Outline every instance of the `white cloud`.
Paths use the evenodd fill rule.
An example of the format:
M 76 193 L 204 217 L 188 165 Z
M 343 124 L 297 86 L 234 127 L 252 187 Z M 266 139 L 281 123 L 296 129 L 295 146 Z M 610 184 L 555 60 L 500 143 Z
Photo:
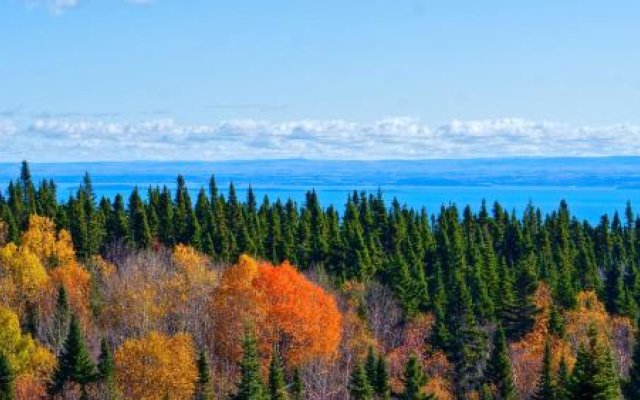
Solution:
M 367 123 L 359 123 L 342 120 L 300 120 L 277 122 L 254 120 L 234 120 L 203 124 L 181 124 L 172 119 L 164 119 L 129 122 L 102 120 L 88 118 L 40 118 L 19 126 L 8 120 L 0 120 L 0 137 L 12 136 L 4 152 L 16 159 L 28 159 L 36 161 L 129 160 L 215 160 L 267 158 L 354 159 L 409 159 L 526 156 L 589 156 L 640 155 L 640 125 L 576 126 L 545 121 L 539 122 L 513 118 L 467 121 L 454 121 L 441 126 L 431 127 L 414 118 L 389 118 Z
M 24 0 L 27 5 L 34 6 L 43 5 L 49 8 L 54 14 L 59 14 L 69 9 L 75 8 L 80 4 L 80 0 Z M 140 5 L 146 5 L 151 4 L 155 0 L 123 0 L 126 2 L 131 4 Z

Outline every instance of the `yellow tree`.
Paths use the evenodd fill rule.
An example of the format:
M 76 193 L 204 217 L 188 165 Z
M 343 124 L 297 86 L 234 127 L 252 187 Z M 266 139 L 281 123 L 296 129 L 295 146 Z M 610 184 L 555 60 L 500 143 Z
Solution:
M 16 384 L 20 385 L 26 382 L 35 389 L 44 388 L 46 381 L 56 364 L 56 359 L 54 355 L 45 348 L 36 343 L 29 335 L 22 335 L 17 314 L 9 308 L 0 306 L 0 353 L 6 356 L 13 370 L 17 377 Z
M 29 219 L 29 224 L 28 228 L 23 234 L 21 238 L 21 246 L 38 257 L 46 268 L 52 268 L 58 266 L 67 264 L 75 261 L 75 254 L 70 234 L 65 229 L 57 233 L 54 222 L 50 218 L 33 215 Z
M 171 399 L 179 400 L 192 398 L 195 390 L 195 384 L 197 377 L 196 356 L 191 337 L 185 333 L 170 337 L 153 331 L 145 337 L 138 339 L 130 339 L 124 342 L 115 352 L 116 378 L 119 388 L 125 398 L 144 400 Z
M 41 290 L 48 283 L 48 277 L 45 269 L 39 259 L 35 254 L 24 248 L 18 248 L 14 243 L 10 243 L 0 249 L 0 300 L 7 304 L 20 309 L 24 306 L 25 302 L 34 302 L 37 298 Z

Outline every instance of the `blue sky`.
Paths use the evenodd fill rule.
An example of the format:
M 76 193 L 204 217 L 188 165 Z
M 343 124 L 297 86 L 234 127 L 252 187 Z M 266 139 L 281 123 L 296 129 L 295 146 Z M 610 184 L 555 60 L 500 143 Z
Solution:
M 0 148 L 0 159 L 58 161 L 102 159 L 210 159 L 291 157 L 334 158 L 423 158 L 516 155 L 640 155 L 637 139 L 640 129 L 640 1 L 529 1 L 325 0 L 321 1 L 195 0 L 0 0 L 0 135 L 8 145 Z

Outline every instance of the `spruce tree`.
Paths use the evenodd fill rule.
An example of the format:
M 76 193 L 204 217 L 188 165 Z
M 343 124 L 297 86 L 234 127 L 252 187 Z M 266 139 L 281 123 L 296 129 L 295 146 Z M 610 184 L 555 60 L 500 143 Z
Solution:
M 294 370 L 293 381 L 291 387 L 291 400 L 304 400 L 305 396 L 304 385 L 299 367 Z
M 620 386 L 619 380 L 614 367 L 610 349 L 599 341 L 595 327 L 591 326 L 589 329 L 589 342 L 587 346 L 583 345 L 579 349 L 571 380 L 571 395 L 577 399 L 605 399 L 610 400 L 621 399 Z
M 553 379 L 552 362 L 552 353 L 551 342 L 548 338 L 545 344 L 542 369 L 538 383 L 536 392 L 534 396 L 534 400 L 556 400 L 556 391 Z
M 375 355 L 373 347 L 369 345 L 367 356 L 364 363 L 364 366 L 368 381 L 371 387 L 375 388 L 375 383 L 377 371 L 377 358 Z
M 389 381 L 389 374 L 387 364 L 385 359 L 383 355 L 379 355 L 376 365 L 376 373 L 374 387 L 374 391 L 379 400 L 389 400 L 391 397 L 391 391 Z
M 354 367 L 351 374 L 349 382 L 349 388 L 350 398 L 353 400 L 373 400 L 373 391 L 371 386 L 369 383 L 365 369 L 361 363 L 357 363 Z
M 51 336 L 51 342 L 55 351 L 59 351 L 65 338 L 68 333 L 70 320 L 71 320 L 71 312 L 67 292 L 64 286 L 62 285 L 58 288 L 58 292 L 56 302 L 56 307 L 54 311 L 53 322 Z
M 213 400 L 214 396 L 213 393 L 213 389 L 211 383 L 211 374 L 209 364 L 207 359 L 206 354 L 203 350 L 200 350 L 197 358 L 198 378 L 196 386 L 196 391 L 195 400 Z
M 61 393 L 66 383 L 75 383 L 81 386 L 83 397 L 86 397 L 86 385 L 94 380 L 96 367 L 89 353 L 78 321 L 74 314 L 72 316 L 69 331 L 61 352 L 58 357 L 58 364 L 54 372 L 52 381 L 48 391 L 52 395 Z
M 490 387 L 488 384 L 483 384 L 481 390 L 480 399 L 483 400 L 494 400 L 494 397 Z
M 513 400 L 517 398 L 517 395 L 513 380 L 512 372 L 509 358 L 506 337 L 503 328 L 498 328 L 494 336 L 493 349 L 487 368 L 486 375 L 489 382 L 497 388 L 497 398 L 504 400 Z
M 240 364 L 240 371 L 241 377 L 238 386 L 238 391 L 235 397 L 236 400 L 264 400 L 267 398 L 266 393 L 262 379 L 260 369 L 260 360 L 255 336 L 250 332 L 246 332 L 243 341 L 243 355 Z
M 276 349 L 274 349 L 269 368 L 269 394 L 270 400 L 288 400 L 289 396 L 287 392 L 286 383 L 283 369 L 281 363 L 279 354 Z
M 556 382 L 556 391 L 555 389 L 556 400 L 571 400 L 571 378 L 566 361 L 563 356 L 560 361 Z
M 0 400 L 15 400 L 15 391 L 14 382 L 15 378 L 14 373 L 11 367 L 7 358 L 4 354 L 0 353 Z
M 118 391 L 115 379 L 115 366 L 112 351 L 104 337 L 101 341 L 99 361 L 97 366 L 98 372 L 98 379 L 103 385 L 103 390 L 107 399 L 112 400 L 118 399 L 119 397 Z
M 411 355 L 406 364 L 403 378 L 404 390 L 400 397 L 401 400 L 435 400 L 434 396 L 423 394 L 422 388 L 426 384 L 427 380 L 420 364 L 416 356 Z

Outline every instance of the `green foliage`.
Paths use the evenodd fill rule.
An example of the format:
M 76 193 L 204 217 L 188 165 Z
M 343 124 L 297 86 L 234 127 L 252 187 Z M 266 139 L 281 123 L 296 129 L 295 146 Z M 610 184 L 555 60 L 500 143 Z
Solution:
M 271 400 L 288 400 L 289 396 L 287 390 L 284 372 L 282 367 L 279 353 L 274 348 L 269 368 L 269 396 Z
M 58 364 L 54 373 L 49 390 L 50 394 L 54 395 L 60 393 L 67 383 L 75 383 L 80 385 L 84 391 L 85 386 L 94 380 L 96 367 L 90 355 L 77 319 L 74 314 L 72 316 L 68 333 L 61 352 L 58 357 Z
M 0 400 L 15 400 L 15 394 L 14 381 L 15 377 L 12 369 L 7 358 L 4 354 L 0 353 Z
M 404 390 L 399 398 L 403 400 L 431 400 L 435 398 L 430 395 L 425 395 L 423 392 L 423 387 L 426 383 L 427 379 L 417 358 L 413 355 L 409 357 L 409 358 L 405 367 L 404 376 L 403 375 Z
M 302 400 L 305 398 L 304 385 L 301 374 L 300 369 L 296 368 L 294 371 L 293 380 L 291 387 L 291 400 Z
M 369 383 L 367 375 L 365 369 L 361 363 L 357 363 L 352 370 L 349 382 L 349 388 L 350 398 L 354 400 L 373 400 L 373 389 Z
M 211 382 L 211 373 L 208 360 L 205 352 L 201 350 L 198 355 L 197 363 L 198 373 L 198 378 L 196 388 L 195 400 L 213 400 L 214 398 L 213 390 Z
M 251 332 L 246 332 L 243 341 L 243 355 L 240 364 L 240 371 L 241 377 L 238 386 L 238 391 L 235 397 L 236 400 L 265 400 L 267 395 L 261 375 L 260 368 L 260 360 L 255 336 Z
M 610 400 L 621 399 L 621 393 L 619 379 L 614 367 L 610 349 L 598 341 L 597 334 L 594 327 L 591 327 L 589 331 L 589 341 L 588 346 L 581 346 L 578 352 L 575 366 L 572 374 L 570 390 L 573 398 L 580 399 L 605 399 Z
M 547 340 L 545 344 L 542 369 L 538 383 L 536 392 L 534 396 L 534 400 L 556 400 L 556 387 L 553 379 L 552 362 L 552 349 L 550 340 Z
M 517 395 L 513 380 L 513 377 L 508 352 L 507 343 L 504 330 L 498 328 L 494 336 L 493 345 L 493 350 L 487 366 L 486 375 L 489 383 L 497 388 L 497 398 L 504 400 L 513 400 L 517 399 Z

